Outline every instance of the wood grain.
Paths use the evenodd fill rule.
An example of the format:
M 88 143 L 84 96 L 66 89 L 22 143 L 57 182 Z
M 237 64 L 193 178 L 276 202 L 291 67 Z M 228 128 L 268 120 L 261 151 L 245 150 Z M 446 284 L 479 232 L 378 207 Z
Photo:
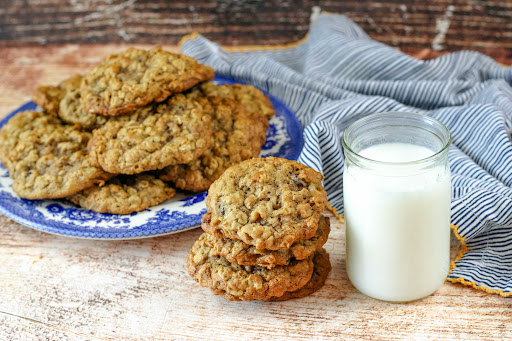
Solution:
M 481 51 L 500 61 L 512 59 L 512 1 L 423 0 L 348 0 L 303 0 L 299 1 L 285 0 L 264 1 L 244 0 L 219 0 L 215 1 L 197 0 L 188 1 L 144 0 L 79 1 L 71 0 L 12 0 L 0 2 L 0 43 L 21 42 L 29 44 L 78 43 L 118 43 L 177 44 L 183 35 L 197 31 L 203 34 L 208 38 L 225 45 L 279 44 L 292 42 L 304 37 L 309 27 L 311 13 L 319 10 L 346 15 L 362 27 L 372 38 L 405 51 L 415 51 L 427 48 L 443 51 L 466 49 Z
M 509 326 L 512 316 L 511 306 L 508 299 L 461 286 L 446 283 L 437 293 L 425 299 L 405 304 L 392 304 L 371 299 L 361 294 L 350 284 L 345 271 L 344 227 L 327 212 L 331 217 L 333 229 L 326 247 L 331 256 L 333 268 L 324 288 L 310 297 L 283 302 L 229 302 L 215 296 L 192 280 L 188 274 L 184 262 L 186 254 L 201 232 L 197 229 L 163 237 L 128 241 L 97 241 L 74 239 L 39 232 L 17 224 L 4 217 L 0 216 L 0 232 L 3 237 L 0 245 L 0 339 L 20 339 L 24 335 L 29 339 L 66 340 L 107 340 L 117 339 L 188 340 L 197 339 L 220 340 L 272 340 L 393 339 L 506 339 L 512 337 L 512 331 Z M 453 238 L 452 258 L 458 250 L 458 242 Z

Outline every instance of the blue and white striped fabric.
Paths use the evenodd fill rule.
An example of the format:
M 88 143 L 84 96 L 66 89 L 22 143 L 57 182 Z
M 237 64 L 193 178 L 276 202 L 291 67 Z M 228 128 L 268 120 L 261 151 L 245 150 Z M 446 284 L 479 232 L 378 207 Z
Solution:
M 372 40 L 356 25 L 344 16 L 323 14 L 312 27 L 306 40 L 295 47 L 242 52 L 226 52 L 218 45 L 200 36 L 185 42 L 182 47 L 183 52 L 213 67 L 218 75 L 233 78 L 250 83 L 279 97 L 296 113 L 304 128 L 305 146 L 298 160 L 325 174 L 324 182 L 330 204 L 343 214 L 342 185 L 344 160 L 340 140 L 343 131 L 353 121 L 371 113 L 387 111 L 412 111 L 425 113 L 442 121 L 451 131 L 453 138 L 450 154 L 452 177 L 452 221 L 468 248 L 449 276 L 449 280 L 467 284 L 504 295 L 512 295 L 512 68 L 502 67 L 490 58 L 478 53 L 466 51 L 449 54 L 433 60 L 419 61 L 392 48 Z

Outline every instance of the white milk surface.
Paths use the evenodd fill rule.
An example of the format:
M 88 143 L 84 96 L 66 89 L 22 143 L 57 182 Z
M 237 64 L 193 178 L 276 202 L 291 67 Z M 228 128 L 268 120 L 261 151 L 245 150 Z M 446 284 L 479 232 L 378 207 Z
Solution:
M 387 301 L 409 301 L 424 297 L 436 291 L 445 281 L 449 268 L 450 220 L 450 174 L 443 164 L 417 174 L 402 174 L 386 171 L 386 175 L 376 174 L 353 166 L 345 167 L 344 176 L 344 197 L 347 255 L 347 271 L 351 281 L 357 289 L 368 296 Z M 378 161 L 398 163 L 418 160 L 434 155 L 432 151 L 424 147 L 401 143 L 383 143 L 362 151 L 359 155 Z

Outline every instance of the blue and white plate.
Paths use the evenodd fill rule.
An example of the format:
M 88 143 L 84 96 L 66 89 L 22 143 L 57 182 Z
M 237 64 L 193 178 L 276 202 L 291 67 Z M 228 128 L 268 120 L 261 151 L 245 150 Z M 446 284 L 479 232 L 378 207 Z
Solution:
M 178 192 L 176 196 L 159 205 L 150 208 L 146 210 L 128 215 L 103 214 L 80 208 L 59 200 L 29 200 L 21 198 L 12 190 L 12 181 L 6 168 L 0 165 L 0 213 L 20 223 L 35 229 L 56 234 L 81 238 L 102 239 L 133 239 L 174 233 L 197 227 L 200 223 L 201 217 L 206 211 L 204 201 L 208 192 L 196 194 L 182 193 Z M 294 160 L 298 158 L 303 145 L 302 128 L 293 112 L 289 109 L 279 100 L 270 94 L 269 97 L 277 114 L 270 120 L 270 126 L 267 132 L 267 139 L 260 156 L 276 156 Z M 18 112 L 38 109 L 37 104 L 29 102 L 3 118 L 0 122 L 0 128 Z M 214 80 L 219 84 L 227 84 L 240 83 L 233 80 L 217 77 Z

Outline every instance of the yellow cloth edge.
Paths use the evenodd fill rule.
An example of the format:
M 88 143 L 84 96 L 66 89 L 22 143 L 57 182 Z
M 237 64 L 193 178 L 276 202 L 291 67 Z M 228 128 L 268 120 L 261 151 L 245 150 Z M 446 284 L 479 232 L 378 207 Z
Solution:
M 504 297 L 512 296 L 512 292 L 505 293 L 503 290 L 499 290 L 491 289 L 485 286 L 479 286 L 474 282 L 470 281 L 466 281 L 464 278 L 460 277 L 458 278 L 447 278 L 447 282 L 448 281 L 452 283 L 459 283 L 468 286 L 472 287 L 472 288 L 484 291 L 490 294 L 498 294 Z M 452 224 L 451 227 L 454 234 L 457 238 L 461 244 L 462 248 L 459 253 L 455 260 L 451 261 L 450 270 L 449 275 L 456 267 L 455 262 L 459 260 L 463 257 L 464 253 L 470 249 L 466 246 L 465 238 L 460 236 L 458 232 L 458 227 Z
M 178 44 L 178 47 L 181 47 L 187 41 L 195 38 L 202 35 L 198 32 L 194 32 L 190 34 L 188 34 L 182 37 Z
M 272 50 L 285 49 L 295 47 L 301 44 L 306 41 L 308 37 L 308 32 L 302 39 L 300 39 L 297 41 L 289 43 L 284 44 L 272 45 L 253 45 L 231 46 L 221 46 L 224 50 L 232 52 L 239 52 L 261 50 Z M 193 33 L 183 36 L 179 43 L 178 42 L 178 47 L 181 47 L 188 40 L 195 38 L 202 35 L 198 32 L 193 32 Z M 321 11 L 320 15 L 321 14 L 326 15 L 336 15 L 337 13 L 326 11 Z
M 330 204 L 327 200 L 326 207 L 327 209 L 332 212 L 335 217 L 339 219 L 340 222 L 344 224 L 344 217 L 342 215 L 338 214 L 336 209 L 330 205 Z
M 303 38 L 297 41 L 289 43 L 284 44 L 272 45 L 253 45 L 231 46 L 222 46 L 222 50 L 223 49 L 230 52 L 241 52 L 263 50 L 275 50 L 292 48 L 298 46 L 307 40 L 308 34 L 306 34 Z M 194 32 L 194 33 L 183 36 L 179 43 L 178 42 L 178 47 L 181 47 L 187 41 L 195 38 L 202 35 L 198 32 Z

